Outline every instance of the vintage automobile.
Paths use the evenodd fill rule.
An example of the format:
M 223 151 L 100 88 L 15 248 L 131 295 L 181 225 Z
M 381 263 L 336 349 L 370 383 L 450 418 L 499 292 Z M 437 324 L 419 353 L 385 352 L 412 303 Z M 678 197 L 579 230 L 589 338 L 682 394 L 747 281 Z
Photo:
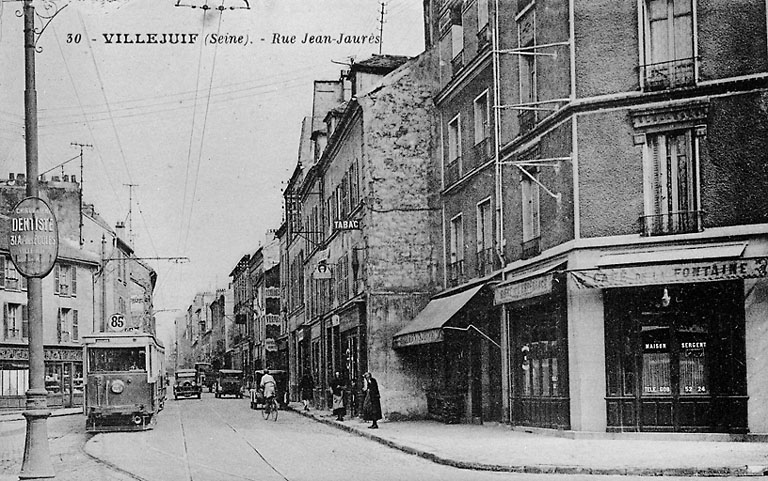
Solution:
M 288 381 L 288 375 L 287 371 L 270 369 L 269 372 L 274 378 L 276 383 L 276 399 L 281 408 L 285 408 L 287 405 Z M 263 373 L 262 369 L 255 372 L 254 379 L 254 383 L 253 387 L 250 391 L 250 409 L 257 409 L 264 404 L 264 398 L 260 383 Z
M 208 392 L 213 392 L 214 387 L 216 382 L 216 375 L 211 363 L 205 362 L 195 362 L 195 369 L 198 373 L 198 383 L 208 388 Z
M 179 399 L 179 397 L 196 397 L 201 400 L 202 386 L 199 381 L 199 375 L 197 370 L 193 369 L 179 369 L 175 371 L 174 395 L 174 399 Z
M 243 387 L 243 370 L 220 369 L 217 374 L 217 378 L 215 388 L 215 397 L 219 398 L 226 395 L 232 395 L 242 399 L 243 395 L 242 389 Z

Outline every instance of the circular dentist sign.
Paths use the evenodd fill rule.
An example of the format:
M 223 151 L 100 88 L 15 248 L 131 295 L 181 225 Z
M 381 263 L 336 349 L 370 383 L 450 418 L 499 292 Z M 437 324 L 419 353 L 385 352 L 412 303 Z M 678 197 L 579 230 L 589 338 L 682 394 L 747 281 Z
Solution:
M 8 243 L 11 261 L 22 276 L 36 278 L 43 278 L 52 270 L 58 255 L 59 243 L 57 222 L 53 212 L 46 202 L 37 197 L 27 197 L 16 205 L 10 215 L 10 225 Z

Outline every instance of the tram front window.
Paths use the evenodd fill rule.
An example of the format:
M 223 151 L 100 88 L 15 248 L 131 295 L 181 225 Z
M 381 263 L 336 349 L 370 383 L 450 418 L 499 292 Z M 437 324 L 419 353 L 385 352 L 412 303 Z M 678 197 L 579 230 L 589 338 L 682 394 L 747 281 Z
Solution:
M 146 371 L 145 348 L 124 349 L 104 348 L 93 348 L 89 350 L 89 368 L 91 372 L 118 371 Z

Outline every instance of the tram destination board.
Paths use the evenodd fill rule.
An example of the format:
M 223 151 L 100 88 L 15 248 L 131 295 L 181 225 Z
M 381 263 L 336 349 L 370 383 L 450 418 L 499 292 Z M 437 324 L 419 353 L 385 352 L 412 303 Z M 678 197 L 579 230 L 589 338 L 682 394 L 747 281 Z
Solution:
M 45 277 L 52 270 L 58 256 L 59 245 L 58 226 L 54 213 L 45 201 L 37 197 L 26 197 L 15 206 L 10 216 L 10 224 L 8 244 L 11 260 L 21 274 L 26 277 L 35 278 Z

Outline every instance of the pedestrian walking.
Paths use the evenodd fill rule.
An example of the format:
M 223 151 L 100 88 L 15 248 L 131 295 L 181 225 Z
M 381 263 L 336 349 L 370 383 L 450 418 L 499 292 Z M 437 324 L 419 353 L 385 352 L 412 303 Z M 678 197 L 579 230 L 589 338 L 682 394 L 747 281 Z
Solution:
M 344 401 L 344 395 L 345 383 L 343 382 L 339 372 L 337 370 L 329 385 L 332 396 L 332 403 L 333 415 L 335 415 L 337 421 L 344 421 L 343 417 L 346 415 L 346 411 Z
M 314 383 L 313 377 L 309 373 L 305 373 L 300 382 L 299 387 L 302 401 L 304 406 L 304 410 L 307 411 L 309 410 L 309 404 L 313 397 Z
M 372 424 L 368 427 L 371 429 L 378 429 L 377 421 L 382 418 L 382 412 L 380 400 L 380 393 L 377 380 L 373 378 L 370 372 L 366 372 L 364 375 L 364 384 L 365 396 L 363 404 L 363 420 L 372 421 Z

